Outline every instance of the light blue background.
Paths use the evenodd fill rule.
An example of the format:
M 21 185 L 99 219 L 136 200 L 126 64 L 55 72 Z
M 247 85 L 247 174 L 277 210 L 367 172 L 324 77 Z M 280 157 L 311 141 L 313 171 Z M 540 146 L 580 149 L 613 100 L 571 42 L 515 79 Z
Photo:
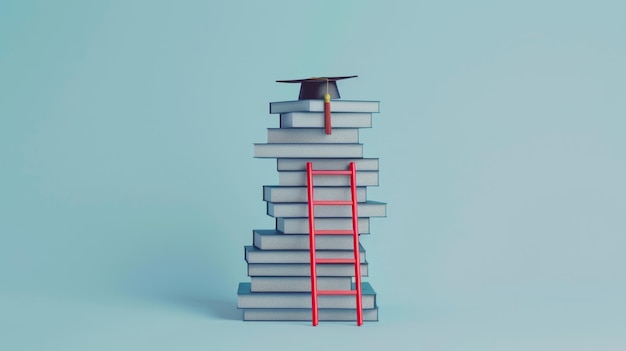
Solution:
M 355 346 L 363 350 L 460 350 L 623 350 L 626 346 L 626 258 L 626 98 L 626 7 L 622 1 L 379 1 L 228 1 L 5 1 L 0 2 L 0 349 L 13 350 L 284 350 Z M 268 102 L 296 99 L 297 86 L 276 84 L 277 79 L 359 74 L 359 78 L 340 83 L 343 99 L 381 100 L 381 113 L 374 117 L 374 128 L 361 132 L 366 156 L 381 159 L 380 187 L 370 190 L 370 199 L 388 202 L 388 218 L 372 220 L 372 235 L 363 239 L 370 264 L 370 281 L 378 293 L 381 321 L 356 328 L 353 323 L 323 323 L 315 329 L 307 323 L 244 323 L 235 307 L 237 283 L 248 280 L 242 246 L 252 244 L 252 229 L 273 227 L 261 199 L 261 185 L 276 183 L 275 161 L 252 159 L 252 143 L 266 141 L 265 128 L 278 126 L 277 118 L 268 114 Z

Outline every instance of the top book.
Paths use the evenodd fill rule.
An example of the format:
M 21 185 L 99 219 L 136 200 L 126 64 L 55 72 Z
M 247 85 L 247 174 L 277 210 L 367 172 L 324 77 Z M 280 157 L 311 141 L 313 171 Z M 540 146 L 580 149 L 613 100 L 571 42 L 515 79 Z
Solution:
M 294 112 L 324 112 L 324 100 L 295 100 L 293 101 L 271 102 L 270 105 L 270 114 L 276 114 Z M 334 100 L 330 102 L 332 112 L 347 112 L 370 113 L 379 113 L 379 101 L 344 100 Z

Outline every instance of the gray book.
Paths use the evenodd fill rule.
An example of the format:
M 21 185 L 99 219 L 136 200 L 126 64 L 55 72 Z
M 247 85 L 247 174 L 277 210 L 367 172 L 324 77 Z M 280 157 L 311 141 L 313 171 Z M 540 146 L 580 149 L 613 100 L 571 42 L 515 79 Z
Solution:
M 284 309 L 265 308 L 261 309 L 243 309 L 243 321 L 312 321 L 312 313 L 310 308 L 306 309 Z M 356 321 L 356 309 L 318 309 L 318 321 Z M 363 320 L 370 322 L 378 321 L 378 307 L 371 309 L 363 309 Z
M 336 143 L 322 144 L 303 144 L 283 143 L 281 144 L 254 144 L 254 157 L 259 158 L 348 158 L 362 158 L 363 154 L 363 144 L 340 144 Z
M 248 276 L 252 277 L 255 276 L 310 276 L 310 263 L 248 263 Z M 316 270 L 318 276 L 342 276 L 347 277 L 354 276 L 354 264 L 318 264 Z M 361 264 L 360 271 L 362 276 L 368 276 L 368 263 L 366 262 Z
M 311 292 L 311 281 L 310 277 L 250 277 L 251 291 L 254 292 Z M 323 290 L 347 290 L 351 289 L 352 283 L 352 277 L 318 277 L 317 282 L 318 289 Z
M 307 172 L 291 171 L 279 171 L 279 185 L 284 186 L 307 186 Z M 313 183 L 316 186 L 350 186 L 350 176 L 342 175 L 321 175 L 319 176 L 314 176 Z M 379 186 L 379 171 L 357 171 L 356 173 L 357 186 Z
M 285 218 L 294 217 L 304 217 L 308 216 L 308 204 L 304 203 L 277 203 L 267 202 L 267 215 L 274 217 L 281 217 Z M 386 204 L 381 202 L 373 201 L 369 201 L 362 203 L 358 203 L 358 217 L 386 217 Z M 352 217 L 351 206 L 315 206 L 315 217 L 334 217 Z
M 323 112 L 292 112 L 290 113 L 282 113 L 280 116 L 280 128 L 325 128 L 325 117 Z M 331 112 L 331 119 L 332 130 L 333 134 L 338 128 L 372 128 L 372 113 L 345 113 Z
M 265 292 L 253 293 L 250 289 L 250 283 L 243 282 L 239 283 L 238 294 L 238 308 L 311 308 L 311 293 L 303 292 Z M 318 295 L 318 308 L 356 309 L 356 299 L 354 295 Z M 371 309 L 376 307 L 376 293 L 369 283 L 362 281 L 362 305 L 363 309 Z
M 324 112 L 324 100 L 295 100 L 293 101 L 271 102 L 270 105 L 270 114 L 294 112 Z M 379 101 L 340 100 L 332 100 L 330 104 L 331 112 L 352 112 L 379 113 Z
M 287 234 L 309 234 L 309 221 L 307 216 L 299 218 L 276 218 L 276 228 L 281 232 Z M 317 230 L 352 230 L 352 222 L 351 218 L 316 218 L 315 223 Z M 358 220 L 358 230 L 359 234 L 366 234 L 370 233 L 369 217 L 360 217 Z
M 254 246 L 262 250 L 309 250 L 309 234 L 284 234 L 272 229 L 266 230 L 258 229 L 253 231 L 253 242 Z M 353 246 L 353 240 L 351 236 L 347 235 L 322 235 L 316 237 L 316 248 L 319 250 L 351 250 Z
M 265 250 L 259 249 L 253 246 L 244 246 L 245 255 L 244 258 L 249 263 L 310 263 L 310 250 Z M 318 250 L 316 252 L 316 258 L 333 258 L 352 259 L 354 256 L 353 250 L 327 250 Z M 365 249 L 359 244 L 360 256 L 360 262 L 366 262 L 365 254 Z
M 306 162 L 312 162 L 312 166 L 314 170 L 348 170 L 350 162 L 355 162 L 356 171 L 375 171 L 379 170 L 379 159 L 375 158 L 351 159 L 317 159 L 279 158 L 277 161 L 277 171 L 306 171 Z
M 308 203 L 308 194 L 307 187 L 303 186 L 263 186 L 263 200 L 270 202 L 299 202 Z M 334 200 L 351 201 L 352 197 L 350 187 L 318 187 L 314 187 L 314 198 L 317 200 Z M 366 187 L 357 187 L 356 191 L 358 202 L 364 202 L 367 200 L 366 191 Z
M 358 129 L 333 129 L 332 134 L 326 134 L 325 129 L 321 128 L 284 129 L 268 128 L 267 133 L 267 142 L 270 143 L 359 143 L 359 134 Z

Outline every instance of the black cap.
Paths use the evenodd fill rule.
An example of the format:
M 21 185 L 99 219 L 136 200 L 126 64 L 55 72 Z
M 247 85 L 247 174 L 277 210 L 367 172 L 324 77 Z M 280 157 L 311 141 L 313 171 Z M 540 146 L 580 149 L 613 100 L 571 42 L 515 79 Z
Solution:
M 351 75 L 353 76 L 329 77 L 317 77 L 293 80 L 278 80 L 275 82 L 290 83 L 301 83 L 299 98 L 299 100 L 312 99 L 324 99 L 325 94 L 328 93 L 332 99 L 336 99 L 340 98 L 339 92 L 337 86 L 336 81 L 339 80 L 357 77 L 357 75 Z

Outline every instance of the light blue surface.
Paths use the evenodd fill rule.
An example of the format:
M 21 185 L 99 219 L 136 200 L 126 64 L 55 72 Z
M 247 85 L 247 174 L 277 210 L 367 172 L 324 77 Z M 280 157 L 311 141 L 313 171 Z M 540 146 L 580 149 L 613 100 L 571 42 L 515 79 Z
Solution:
M 626 6 L 620 1 L 527 1 L 509 4 L 499 1 L 413 2 L 283 2 L 1 1 L 0 6 L 0 350 L 196 350 L 309 349 L 323 345 L 357 346 L 363 350 L 506 350 L 623 350 L 626 346 L 626 270 L 626 137 Z M 362 239 L 370 264 L 370 281 L 377 292 L 381 321 L 358 328 L 349 323 L 324 323 L 314 329 L 306 323 L 244 323 L 235 308 L 238 281 L 247 281 L 243 247 L 252 243 L 252 229 L 273 227 L 262 200 L 262 186 L 276 184 L 275 161 L 252 159 L 252 143 L 265 142 L 265 128 L 278 126 L 277 117 L 268 115 L 268 102 L 297 98 L 297 87 L 273 81 L 314 76 L 359 74 L 359 78 L 339 83 L 343 99 L 381 100 L 381 113 L 374 116 L 374 128 L 360 133 L 367 157 L 380 157 L 380 187 L 369 189 L 369 199 L 388 202 L 388 219 L 372 219 L 372 235 Z

